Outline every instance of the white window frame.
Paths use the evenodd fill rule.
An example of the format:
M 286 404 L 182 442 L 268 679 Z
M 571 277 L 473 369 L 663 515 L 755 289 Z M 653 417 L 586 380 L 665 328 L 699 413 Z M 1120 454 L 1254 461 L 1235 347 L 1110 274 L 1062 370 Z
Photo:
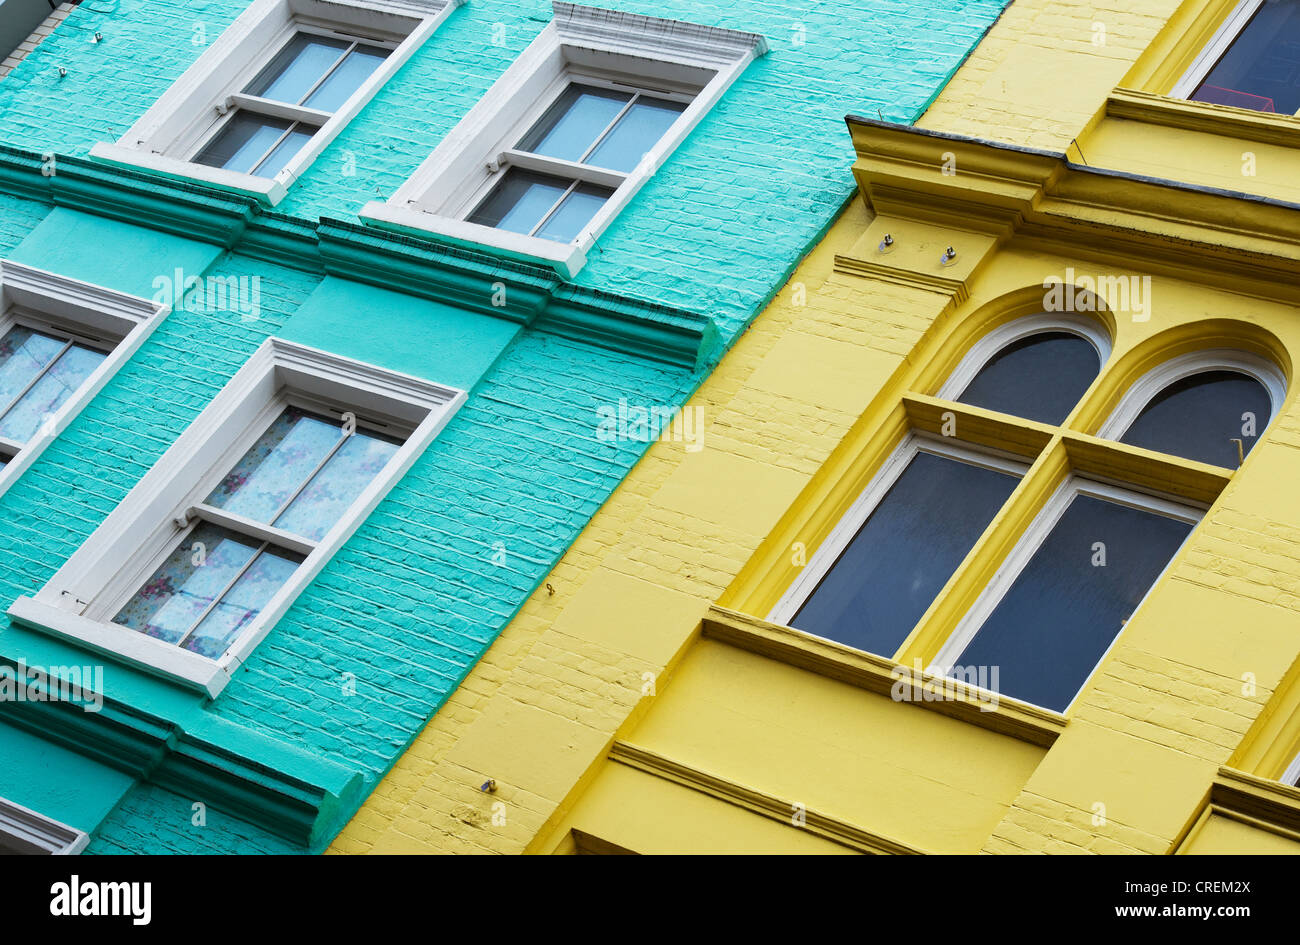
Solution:
M 419 233 L 458 245 L 492 247 L 512 257 L 552 267 L 568 278 L 578 274 L 597 238 L 751 62 L 768 51 L 765 40 L 757 34 L 554 2 L 554 18 L 401 187 L 385 202 L 369 202 L 359 214 L 365 222 L 382 227 Z M 556 173 L 557 162 L 513 150 L 516 144 L 545 113 L 571 79 L 585 83 L 593 77 L 619 80 L 623 87 L 654 93 L 662 88 L 680 94 L 688 87 L 697 88 L 688 106 L 633 171 L 625 175 L 572 164 L 563 174 L 616 188 L 579 237 L 567 244 L 467 222 L 467 218 L 511 165 Z
M 883 463 L 866 487 L 824 541 L 766 618 L 770 622 L 787 626 L 828 573 L 918 453 L 923 452 L 1023 478 L 1031 465 L 1019 456 L 913 431 L 904 440 Z M 798 631 L 813 637 L 826 639 L 804 631 Z M 878 654 L 892 659 L 894 653 Z
M 217 188 L 247 194 L 273 206 L 283 200 L 288 188 L 409 57 L 438 27 L 461 0 L 255 0 L 116 143 L 97 143 L 91 150 L 92 158 L 188 180 L 197 180 Z M 280 117 L 293 118 L 313 114 L 322 126 L 275 177 L 267 178 L 194 163 L 193 159 L 225 125 L 227 115 L 243 98 L 242 92 L 299 29 L 393 47 L 390 54 L 342 106 L 331 114 L 288 105 L 279 106 Z M 252 111 L 269 114 L 271 103 Z
M 466 392 L 275 338 L 267 340 L 96 530 L 36 594 L 19 598 L 7 612 L 17 623 L 75 641 L 127 663 L 216 696 L 288 608 L 438 434 L 465 399 Z M 393 457 L 326 534 L 309 551 L 302 563 L 223 656 L 213 660 L 111 622 L 112 618 L 172 550 L 190 526 L 192 513 L 294 396 L 332 403 L 361 415 L 390 419 L 413 430 Z
M 1257 427 L 1261 436 L 1281 408 L 1286 395 L 1286 379 L 1278 367 L 1260 356 L 1234 349 L 1216 348 L 1193 352 L 1169 359 L 1142 376 L 1129 388 L 1097 433 L 1100 438 L 1119 441 L 1152 400 L 1169 385 L 1195 374 L 1222 370 L 1240 372 L 1258 381 L 1267 390 L 1271 407 L 1270 416 Z
M 1265 0 L 1240 0 L 1170 92 L 1171 97 L 1187 99 L 1201 83 L 1220 60 L 1263 4 Z
M 17 324 L 82 341 L 106 352 L 106 357 L 26 444 L 7 444 L 11 448 L 21 446 L 0 473 L 0 495 L 4 494 L 105 385 L 169 313 L 171 308 L 158 302 L 126 294 L 14 262 L 0 260 L 0 338 Z
M 1137 489 L 1071 473 L 1064 480 L 1027 528 L 992 578 L 941 648 L 927 671 L 931 676 L 946 677 L 992 613 L 1022 573 L 1077 496 L 1084 495 L 1190 523 L 1192 529 L 1134 609 L 1130 619 L 1140 612 L 1147 598 L 1163 578 L 1205 514 L 1206 507 L 1145 492 Z M 1085 689 L 1123 632 L 1122 626 L 1089 672 L 1062 714 L 1068 713 L 1074 702 Z M 999 697 L 1025 702 L 1009 694 L 997 693 Z
M 995 328 L 983 335 L 970 349 L 942 386 L 936 396 L 942 399 L 957 401 L 984 367 L 1001 351 L 1012 344 L 1033 335 L 1051 332 L 1066 332 L 1083 338 L 1091 343 L 1099 357 L 1099 373 L 1104 370 L 1112 349 L 1112 342 L 1108 333 L 1098 321 L 1081 314 L 1045 312 L 1014 319 Z
M 15 845 L 25 848 L 23 852 L 34 854 L 59 855 L 76 855 L 82 853 L 89 841 L 88 834 L 47 817 L 37 812 L 0 797 L 0 836 Z
M 1294 787 L 1300 787 L 1300 757 L 1300 753 L 1298 753 L 1291 761 L 1279 779 L 1281 783 Z

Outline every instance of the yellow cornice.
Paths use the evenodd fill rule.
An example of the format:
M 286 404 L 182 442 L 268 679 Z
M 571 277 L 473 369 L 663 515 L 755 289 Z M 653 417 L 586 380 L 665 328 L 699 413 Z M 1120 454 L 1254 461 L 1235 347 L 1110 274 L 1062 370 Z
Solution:
M 989 234 L 1002 239 L 1012 236 L 1057 244 L 1074 254 L 1089 253 L 1140 264 L 1142 269 L 1195 278 L 1197 273 L 1212 273 L 1218 282 L 1245 294 L 1293 302 L 1300 299 L 1300 206 L 1245 194 L 1222 191 L 1080 165 L 1059 154 L 851 117 L 849 123 L 858 157 L 853 170 L 863 193 L 879 215 Z

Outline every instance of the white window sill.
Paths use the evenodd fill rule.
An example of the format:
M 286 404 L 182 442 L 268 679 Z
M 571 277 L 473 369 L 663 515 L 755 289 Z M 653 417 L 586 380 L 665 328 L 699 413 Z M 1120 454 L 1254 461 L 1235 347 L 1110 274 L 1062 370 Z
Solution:
M 359 215 L 363 222 L 382 228 L 431 237 L 439 241 L 472 248 L 491 247 L 515 259 L 542 265 L 554 269 L 566 278 L 573 278 L 584 266 L 587 258 L 582 242 L 564 243 L 518 234 L 417 209 L 396 206 L 385 202 L 373 201 L 364 206 Z
M 15 601 L 7 611 L 8 616 L 18 624 L 53 636 L 72 640 L 111 658 L 215 697 L 232 680 L 229 671 L 219 663 L 115 624 L 99 622 L 70 612 L 28 596 L 24 596 Z
M 120 166 L 152 172 L 183 181 L 198 182 L 220 189 L 250 196 L 269 206 L 276 206 L 287 193 L 286 182 L 281 180 L 285 172 L 275 178 L 268 178 L 216 168 L 164 156 L 120 145 L 100 142 L 93 146 L 90 155 L 92 159 Z

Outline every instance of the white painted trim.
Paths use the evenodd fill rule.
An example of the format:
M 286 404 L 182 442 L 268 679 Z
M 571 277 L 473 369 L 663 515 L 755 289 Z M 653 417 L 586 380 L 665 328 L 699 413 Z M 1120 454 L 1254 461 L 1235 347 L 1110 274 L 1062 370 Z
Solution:
M 1300 752 L 1292 760 L 1282 775 L 1280 781 L 1285 784 L 1292 786 L 1300 786 Z
M 466 392 L 271 337 L 267 340 L 96 530 L 34 597 L 19 598 L 8 613 L 27 625 L 57 635 L 72 638 L 126 662 L 215 696 L 298 596 L 427 447 L 466 398 Z M 203 500 L 285 404 L 287 394 L 331 400 L 359 413 L 390 418 L 413 429 L 401 447 L 238 639 L 221 658 L 214 662 L 110 622 L 114 614 L 184 536 L 176 518 Z
M 0 838 L 27 848 L 25 852 L 54 855 L 79 855 L 89 843 L 88 834 L 0 797 Z
M 913 431 L 890 455 L 766 618 L 769 622 L 787 625 L 829 572 L 919 451 L 923 451 L 976 466 L 1024 477 L 1029 465 L 1018 457 L 961 443 L 948 438 L 939 438 Z M 878 654 L 889 658 L 895 654 Z
M 1223 23 L 1170 92 L 1172 97 L 1185 98 L 1191 95 L 1213 68 L 1255 13 L 1263 4 L 1264 0 L 1241 0 Z
M 247 194 L 273 206 L 284 198 L 288 187 L 303 173 L 355 115 L 445 20 L 461 0 L 255 0 L 115 144 L 97 143 L 91 150 L 92 158 Z M 200 144 L 222 119 L 218 110 L 267 64 L 299 26 L 338 30 L 355 37 L 397 42 L 393 51 L 273 179 L 190 163 Z
M 1280 410 L 1286 395 L 1286 379 L 1277 366 L 1261 357 L 1234 349 L 1216 348 L 1192 352 L 1166 361 L 1139 378 L 1127 391 L 1098 432 L 1098 437 L 1119 441 L 1151 401 L 1169 385 L 1195 374 L 1221 370 L 1239 372 L 1255 379 L 1267 390 L 1272 412 L 1265 422 L 1258 425 L 1258 432 L 1261 436 L 1271 420 Z
M 103 361 L 0 472 L 0 496 L 6 492 L 128 360 L 171 310 L 165 305 L 10 261 L 0 261 L 0 337 L 15 323 L 15 310 L 21 312 L 22 322 L 58 331 L 81 332 L 104 339 L 111 347 Z
M 936 676 L 947 676 L 954 665 L 960 665 L 961 655 L 975 638 L 985 622 L 1017 580 L 1077 496 L 1085 495 L 1190 523 L 1194 527 L 1203 517 L 1205 509 L 1120 486 L 1070 474 L 1044 505 L 940 650 L 927 672 Z M 1122 628 L 1103 651 L 1064 711 L 1068 711 L 1107 656 L 1122 632 Z M 1181 549 L 1181 544 L 1132 613 L 1137 614 L 1151 591 L 1158 584 Z M 1025 702 L 1012 694 L 1004 695 Z
M 1015 319 L 993 329 L 976 341 L 937 393 L 939 398 L 957 402 L 968 386 L 995 355 L 1010 345 L 1032 335 L 1050 332 L 1066 332 L 1083 338 L 1091 343 L 1099 356 L 1099 373 L 1105 366 L 1111 352 L 1111 339 L 1101 322 L 1082 314 L 1044 312 Z
M 362 221 L 383 227 L 431 234 L 455 245 L 489 245 L 513 257 L 550 266 L 569 278 L 577 274 L 601 233 L 666 160 L 753 59 L 767 52 L 766 40 L 756 34 L 555 2 L 553 19 L 400 188 L 385 202 L 371 202 L 361 210 Z M 523 236 L 464 222 L 504 168 L 501 161 L 569 83 L 594 75 L 615 76 L 630 87 L 653 86 L 656 81 L 695 90 L 690 104 L 634 170 L 628 174 L 577 239 L 567 246 L 536 237 Z

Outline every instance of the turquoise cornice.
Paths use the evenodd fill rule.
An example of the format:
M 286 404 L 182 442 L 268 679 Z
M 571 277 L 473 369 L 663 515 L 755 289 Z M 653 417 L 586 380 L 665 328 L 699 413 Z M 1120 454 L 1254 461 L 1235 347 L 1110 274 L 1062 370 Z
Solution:
M 205 712 L 196 712 L 183 724 L 105 696 L 101 710 L 87 713 L 79 704 L 63 701 L 0 702 L 1 720 L 140 780 L 159 785 L 209 807 L 241 818 L 306 849 L 326 841 L 360 800 L 363 778 L 359 772 Z M 29 680 L 28 689 L 41 687 Z
M 695 368 L 707 360 L 717 342 L 717 331 L 709 316 L 566 283 L 555 271 L 476 250 L 327 218 L 312 220 L 266 210 L 253 198 L 171 178 L 91 160 L 0 146 L 0 191 L 216 245 L 299 270 L 334 275 L 454 305 L 495 318 L 502 318 L 641 357 Z

